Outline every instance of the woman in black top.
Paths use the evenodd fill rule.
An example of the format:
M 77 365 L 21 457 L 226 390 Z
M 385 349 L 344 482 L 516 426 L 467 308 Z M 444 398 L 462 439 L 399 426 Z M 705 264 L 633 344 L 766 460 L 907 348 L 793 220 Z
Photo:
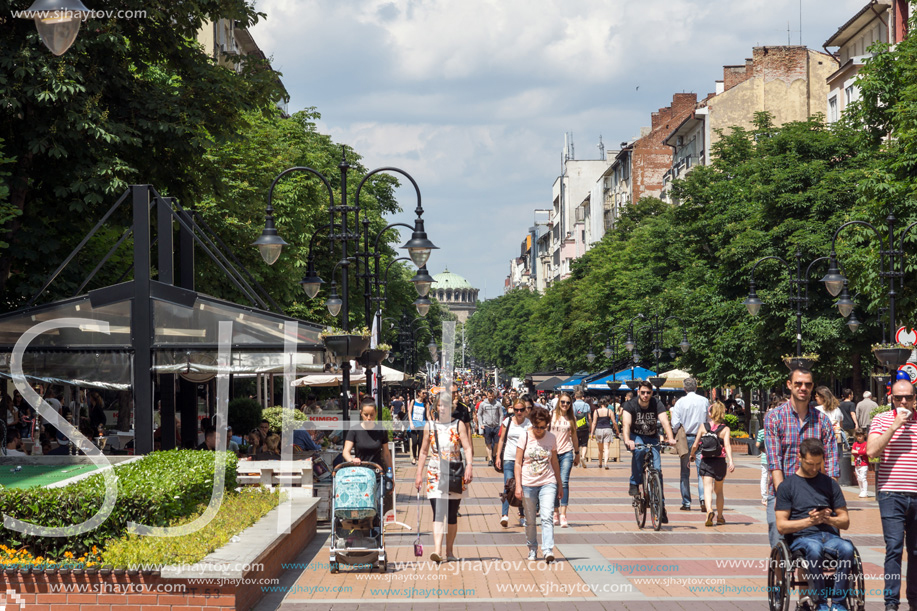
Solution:
M 392 463 L 388 447 L 389 436 L 386 430 L 376 426 L 376 408 L 372 398 L 366 398 L 361 406 L 361 425 L 346 431 L 343 453 L 344 461 L 359 464 L 364 461 L 371 462 L 379 465 L 385 470 L 391 467 Z

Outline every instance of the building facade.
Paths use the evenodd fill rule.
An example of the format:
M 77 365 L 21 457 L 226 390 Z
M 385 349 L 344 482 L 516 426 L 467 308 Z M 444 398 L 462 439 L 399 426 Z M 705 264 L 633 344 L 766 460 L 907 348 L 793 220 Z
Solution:
M 479 290 L 475 288 L 464 278 L 451 272 L 446 268 L 443 272 L 434 276 L 434 284 L 431 290 L 432 296 L 446 309 L 455 315 L 460 323 L 464 324 L 476 309 Z
M 866 59 L 872 55 L 868 48 L 878 41 L 894 45 L 901 41 L 906 34 L 909 13 L 907 0 L 871 0 L 823 44 L 826 49 L 836 48 L 836 69 L 826 79 L 828 90 L 826 116 L 829 122 L 837 121 L 848 104 L 858 98 L 858 89 L 854 83 Z

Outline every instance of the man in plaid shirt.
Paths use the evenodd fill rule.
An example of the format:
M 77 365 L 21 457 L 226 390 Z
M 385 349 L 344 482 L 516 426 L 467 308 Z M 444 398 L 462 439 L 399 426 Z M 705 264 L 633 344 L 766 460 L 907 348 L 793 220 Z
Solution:
M 820 411 L 808 408 L 814 385 L 812 372 L 802 368 L 792 370 L 787 386 L 791 392 L 791 400 L 768 412 L 765 418 L 765 443 L 767 458 L 767 469 L 772 475 L 768 490 L 767 509 L 768 534 L 771 547 L 775 546 L 781 537 L 777 530 L 775 512 L 776 490 L 786 477 L 796 472 L 799 460 L 799 447 L 802 440 L 812 438 L 821 440 L 825 448 L 825 473 L 836 480 L 839 475 L 836 438 L 832 424 Z

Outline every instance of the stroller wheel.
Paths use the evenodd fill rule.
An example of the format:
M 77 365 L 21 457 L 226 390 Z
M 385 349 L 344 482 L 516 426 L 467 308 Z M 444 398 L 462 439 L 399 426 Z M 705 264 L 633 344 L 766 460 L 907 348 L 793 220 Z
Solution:
M 337 574 L 339 571 L 339 565 L 337 562 L 334 562 L 330 563 L 330 572 L 333 574 Z
M 387 562 L 383 560 L 378 563 L 379 572 L 384 573 L 388 572 L 387 571 Z

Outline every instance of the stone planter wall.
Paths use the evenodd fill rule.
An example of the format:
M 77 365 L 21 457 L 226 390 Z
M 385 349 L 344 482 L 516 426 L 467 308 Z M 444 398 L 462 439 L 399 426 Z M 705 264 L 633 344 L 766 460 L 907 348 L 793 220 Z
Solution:
M 8 592 L 13 590 L 28 611 L 166 611 L 171 608 L 189 611 L 249 610 L 261 599 L 265 579 L 278 579 L 284 571 L 282 565 L 293 561 L 316 535 L 316 499 L 293 499 L 293 521 L 290 534 L 277 534 L 278 509 L 273 510 L 257 523 L 239 535 L 239 541 L 230 543 L 192 567 L 165 567 L 160 571 L 58 571 L 38 572 L 0 571 L 0 587 L 7 592 L 8 609 L 15 600 Z M 219 570 L 220 566 L 251 566 L 262 565 L 255 570 Z

